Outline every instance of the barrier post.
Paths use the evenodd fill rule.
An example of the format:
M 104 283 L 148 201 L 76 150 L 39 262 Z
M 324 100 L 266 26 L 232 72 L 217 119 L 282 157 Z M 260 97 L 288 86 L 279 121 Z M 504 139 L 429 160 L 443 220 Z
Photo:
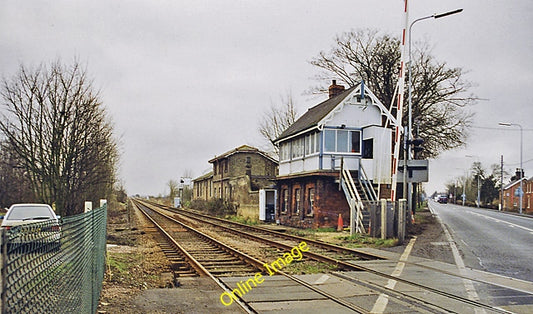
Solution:
M 382 239 L 386 239 L 387 237 L 387 200 L 385 199 L 381 199 L 381 237 Z
M 86 213 L 90 211 L 92 211 L 92 202 L 90 201 L 85 201 L 84 204 L 84 213 Z
M 407 200 L 405 199 L 400 199 L 398 203 L 398 238 L 400 245 L 401 243 L 402 245 L 405 240 L 406 228 L 406 204 Z

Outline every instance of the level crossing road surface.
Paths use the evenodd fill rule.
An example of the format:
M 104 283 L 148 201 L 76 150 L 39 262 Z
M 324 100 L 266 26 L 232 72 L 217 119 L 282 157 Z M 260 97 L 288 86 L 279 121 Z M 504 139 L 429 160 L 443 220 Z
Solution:
M 451 204 L 441 204 L 430 200 L 430 209 L 437 215 L 447 228 L 462 254 L 465 266 L 476 269 L 533 282 L 533 219 L 524 215 L 515 215 L 498 211 L 474 208 Z

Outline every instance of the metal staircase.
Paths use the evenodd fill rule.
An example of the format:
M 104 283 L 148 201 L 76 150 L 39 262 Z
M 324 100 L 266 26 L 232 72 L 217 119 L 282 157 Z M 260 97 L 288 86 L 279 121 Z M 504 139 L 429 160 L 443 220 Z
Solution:
M 373 201 L 377 201 L 377 195 L 371 182 L 368 178 L 361 164 L 357 172 L 356 181 L 354 181 L 351 171 L 345 167 L 343 159 L 341 161 L 340 186 L 343 190 L 350 208 L 350 232 L 353 236 L 354 231 L 358 233 L 365 233 L 370 224 L 370 215 L 369 211 L 365 209 L 364 203 L 368 203 Z

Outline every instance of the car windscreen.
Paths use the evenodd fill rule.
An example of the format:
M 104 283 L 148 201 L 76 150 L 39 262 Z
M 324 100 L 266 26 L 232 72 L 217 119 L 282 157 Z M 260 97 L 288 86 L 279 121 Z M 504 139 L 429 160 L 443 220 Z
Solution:
M 49 208 L 45 206 L 16 206 L 18 207 L 13 207 L 6 219 L 11 220 L 21 220 L 34 217 L 37 217 L 41 219 L 46 219 L 46 217 L 50 219 L 52 218 L 52 214 Z

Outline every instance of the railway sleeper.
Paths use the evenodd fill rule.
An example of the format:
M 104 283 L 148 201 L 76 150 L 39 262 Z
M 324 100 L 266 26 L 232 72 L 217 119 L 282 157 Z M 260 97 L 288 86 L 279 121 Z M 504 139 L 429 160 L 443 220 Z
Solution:
M 172 269 L 176 270 L 185 269 L 189 269 L 191 268 L 190 265 L 182 260 L 171 260 Z
M 197 257 L 198 258 L 203 258 L 210 259 L 219 258 L 220 260 L 231 259 L 237 259 L 239 258 L 221 251 L 217 252 L 204 254 L 206 253 L 202 253 L 204 252 L 193 255 Z
M 197 276 L 199 275 L 194 272 L 180 272 L 176 274 L 178 275 L 177 276 L 182 278 L 185 277 L 199 277 Z
M 189 249 L 187 250 L 190 254 L 194 254 L 211 253 L 219 253 L 222 251 L 219 249 L 200 249 L 197 248 L 193 249 Z
M 210 269 L 208 271 L 214 275 L 227 274 L 232 273 L 251 272 L 255 271 L 256 270 L 252 268 L 252 269 L 248 266 L 243 266 L 238 268 L 236 267 L 230 268 Z
M 242 264 L 242 262 L 238 261 L 206 261 L 201 264 L 205 266 L 218 265 L 233 265 Z
M 203 257 L 205 258 L 196 258 L 197 261 L 203 264 L 217 264 L 219 265 L 227 263 L 228 264 L 242 264 L 244 263 L 240 260 L 236 259 L 224 258 L 225 257 L 219 258 L 214 258 L 206 257 L 208 258 Z

